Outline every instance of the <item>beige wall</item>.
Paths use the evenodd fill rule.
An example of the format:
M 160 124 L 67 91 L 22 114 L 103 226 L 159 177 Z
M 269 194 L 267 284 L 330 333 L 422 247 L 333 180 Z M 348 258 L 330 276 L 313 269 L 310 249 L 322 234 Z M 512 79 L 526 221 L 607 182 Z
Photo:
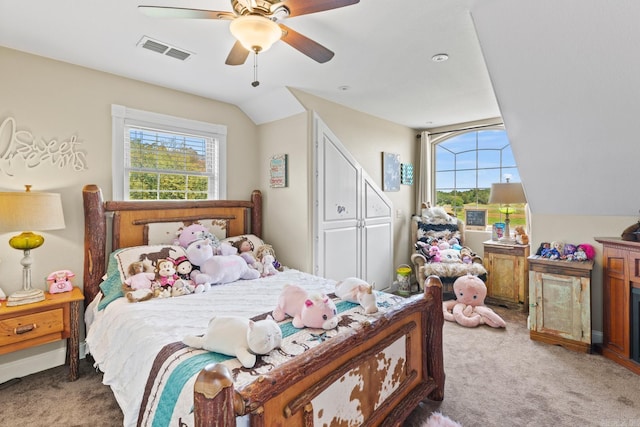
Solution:
M 312 272 L 312 247 L 308 234 L 311 229 L 312 219 L 307 195 L 311 194 L 309 173 L 310 167 L 310 159 L 307 112 L 292 117 L 265 124 L 259 126 L 259 145 L 258 149 L 261 181 L 263 185 L 264 206 L 264 221 L 263 228 L 264 240 L 272 244 L 276 250 L 277 259 L 283 264 L 307 272 Z M 288 154 L 288 188 L 269 188 L 269 159 L 275 154 Z
M 111 103 L 129 107 L 227 126 L 228 198 L 248 199 L 251 190 L 265 183 L 259 173 L 259 157 L 255 155 L 255 147 L 258 136 L 257 128 L 249 118 L 235 106 L 43 58 L 0 47 L 0 67 L 2 74 L 0 81 L 0 123 L 9 117 L 15 118 L 17 130 L 28 131 L 38 140 L 67 140 L 74 135 L 81 144 L 77 148 L 86 154 L 86 169 L 78 171 L 68 167 L 61 168 L 46 163 L 27 169 L 21 161 L 14 162 L 13 177 L 0 171 L 0 190 L 21 190 L 24 184 L 32 184 L 34 190 L 57 192 L 62 195 L 66 226 L 64 230 L 43 233 L 47 242 L 41 247 L 32 251 L 34 285 L 44 286 L 44 277 L 54 269 L 70 269 L 76 273 L 75 284 L 82 286 L 84 230 L 81 193 L 82 186 L 89 183 L 101 185 L 107 199 L 111 198 Z M 11 249 L 7 242 L 11 234 L 2 234 L 0 240 L 0 287 L 8 294 L 21 288 L 21 252 Z M 51 344 L 40 348 L 0 356 L 0 364 L 61 346 Z M 10 133 L 6 128 L 0 135 L 0 158 L 4 155 Z

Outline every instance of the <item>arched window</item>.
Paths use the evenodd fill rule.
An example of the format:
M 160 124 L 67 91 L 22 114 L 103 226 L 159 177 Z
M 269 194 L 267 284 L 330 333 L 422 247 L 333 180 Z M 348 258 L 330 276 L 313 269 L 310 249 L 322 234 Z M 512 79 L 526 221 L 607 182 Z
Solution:
M 486 208 L 488 212 L 488 226 L 504 219 L 504 207 L 488 204 L 491 184 L 503 182 L 521 182 L 515 159 L 505 130 L 500 128 L 453 132 L 430 138 L 433 163 L 432 175 L 433 191 L 433 202 L 456 214 L 459 218 L 464 219 L 464 209 Z M 524 204 L 511 206 L 510 217 L 512 225 L 525 224 Z

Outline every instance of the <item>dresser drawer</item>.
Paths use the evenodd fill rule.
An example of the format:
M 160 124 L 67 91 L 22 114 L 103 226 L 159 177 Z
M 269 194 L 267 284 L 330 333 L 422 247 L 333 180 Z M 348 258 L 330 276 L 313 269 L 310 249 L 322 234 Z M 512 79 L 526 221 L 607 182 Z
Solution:
M 61 307 L 36 313 L 23 315 L 8 319 L 0 320 L 0 347 L 5 346 L 42 337 L 53 334 L 57 334 L 59 340 L 64 330 L 64 311 Z M 3 350 L 0 348 L 0 355 Z

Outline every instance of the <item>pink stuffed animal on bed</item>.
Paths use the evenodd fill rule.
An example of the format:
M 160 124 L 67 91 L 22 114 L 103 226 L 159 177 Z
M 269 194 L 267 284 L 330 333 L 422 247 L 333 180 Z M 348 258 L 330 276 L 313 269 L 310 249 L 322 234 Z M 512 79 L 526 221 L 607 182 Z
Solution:
M 292 325 L 297 328 L 303 328 L 305 327 L 328 330 L 336 327 L 340 319 L 337 315 L 337 309 L 333 301 L 326 295 L 309 295 L 306 290 L 299 286 L 294 284 L 286 284 L 279 297 L 276 309 L 272 312 L 273 318 L 277 321 L 283 321 L 287 315 L 293 318 Z

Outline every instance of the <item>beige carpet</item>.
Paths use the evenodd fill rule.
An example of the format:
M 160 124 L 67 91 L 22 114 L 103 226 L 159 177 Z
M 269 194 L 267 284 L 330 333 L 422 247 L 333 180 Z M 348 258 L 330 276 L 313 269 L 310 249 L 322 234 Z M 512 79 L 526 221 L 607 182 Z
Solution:
M 575 353 L 560 347 L 530 341 L 526 327 L 526 316 L 515 311 L 493 307 L 509 323 L 505 331 L 484 326 L 472 329 L 446 322 L 444 329 L 444 353 L 447 378 L 444 402 L 423 402 L 405 422 L 405 427 L 422 426 L 434 410 L 467 427 L 478 426 L 593 426 L 640 427 L 640 376 L 600 356 Z M 19 382 L 6 388 L 0 388 L 0 425 L 33 426 L 122 426 L 122 416 L 109 388 L 101 384 L 101 376 L 85 359 L 80 362 L 81 375 L 78 381 L 68 383 L 66 367 L 60 367 L 26 377 Z

